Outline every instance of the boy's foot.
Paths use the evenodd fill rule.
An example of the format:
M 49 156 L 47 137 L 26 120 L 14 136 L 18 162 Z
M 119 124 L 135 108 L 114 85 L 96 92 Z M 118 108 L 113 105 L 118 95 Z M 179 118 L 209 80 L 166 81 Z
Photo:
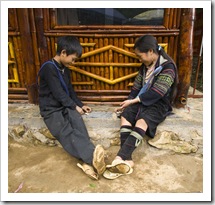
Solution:
M 97 145 L 95 148 L 93 155 L 93 165 L 96 170 L 98 174 L 102 174 L 105 170 L 106 169 L 106 165 L 104 159 L 105 152 L 104 149 L 101 145 Z

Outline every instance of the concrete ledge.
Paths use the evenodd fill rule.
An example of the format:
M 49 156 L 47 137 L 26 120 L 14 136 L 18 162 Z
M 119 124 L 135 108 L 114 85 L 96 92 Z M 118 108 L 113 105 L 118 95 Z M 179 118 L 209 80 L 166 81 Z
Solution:
M 188 107 L 179 109 L 174 109 L 174 115 L 168 116 L 166 120 L 158 126 L 157 134 L 161 133 L 165 131 L 170 131 L 178 135 L 180 139 L 198 146 L 198 153 L 202 155 L 203 139 L 203 108 L 202 99 L 192 99 L 190 98 L 188 102 Z M 106 149 L 112 145 L 119 145 L 119 139 L 120 119 L 115 115 L 114 111 L 116 107 L 112 106 L 104 105 L 90 105 L 92 108 L 92 112 L 88 115 L 83 115 L 83 118 L 89 133 L 90 137 L 95 144 L 102 144 Z M 25 132 L 30 133 L 40 132 L 42 130 L 47 128 L 39 112 L 39 108 L 37 105 L 27 104 L 8 104 L 8 126 L 9 134 L 17 132 L 13 130 L 18 126 L 22 126 L 25 128 Z M 51 143 L 53 146 L 53 139 L 51 139 Z M 44 139 L 41 141 L 46 142 Z M 36 136 L 40 136 L 38 133 Z M 30 136 L 33 137 L 32 133 Z

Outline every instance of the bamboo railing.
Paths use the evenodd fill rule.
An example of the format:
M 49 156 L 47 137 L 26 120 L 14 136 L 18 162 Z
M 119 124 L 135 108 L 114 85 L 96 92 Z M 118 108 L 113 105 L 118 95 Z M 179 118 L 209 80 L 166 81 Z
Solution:
M 181 93 L 178 97 L 178 103 L 183 106 L 179 99 L 181 95 L 187 99 L 187 92 L 189 85 L 190 74 L 192 69 L 192 48 L 186 49 L 187 45 L 192 46 L 193 13 L 192 9 L 168 8 L 164 9 L 164 16 L 163 25 L 157 26 L 95 26 L 91 25 L 87 26 L 67 26 L 57 25 L 56 18 L 56 9 L 40 8 L 20 8 L 18 9 L 9 9 L 8 12 L 9 17 L 8 36 L 9 45 L 13 47 L 14 53 L 14 60 L 9 53 L 8 74 L 9 79 L 8 84 L 9 99 L 12 101 L 21 100 L 33 103 L 37 102 L 34 85 L 36 81 L 36 76 L 40 67 L 45 61 L 50 59 L 55 56 L 56 48 L 56 41 L 59 36 L 69 35 L 78 37 L 83 48 L 83 54 L 80 60 L 70 67 L 71 71 L 71 81 L 80 98 L 89 103 L 115 103 L 125 99 L 132 85 L 140 64 L 133 51 L 133 46 L 136 39 L 145 34 L 153 34 L 166 51 L 175 61 L 179 68 L 179 72 L 180 84 L 179 89 Z M 17 74 L 13 70 L 12 66 L 16 66 Z M 190 60 L 184 60 L 185 58 Z

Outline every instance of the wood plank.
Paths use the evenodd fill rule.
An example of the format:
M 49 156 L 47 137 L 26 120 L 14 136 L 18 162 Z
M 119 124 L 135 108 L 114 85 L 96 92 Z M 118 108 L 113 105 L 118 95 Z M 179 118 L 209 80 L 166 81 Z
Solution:
M 17 94 L 9 94 L 8 97 L 10 99 L 26 99 L 27 100 L 28 99 L 28 95 L 26 94 L 27 95 Z
M 27 89 L 25 88 L 8 88 L 8 93 L 12 94 L 13 93 L 23 93 L 27 94 Z

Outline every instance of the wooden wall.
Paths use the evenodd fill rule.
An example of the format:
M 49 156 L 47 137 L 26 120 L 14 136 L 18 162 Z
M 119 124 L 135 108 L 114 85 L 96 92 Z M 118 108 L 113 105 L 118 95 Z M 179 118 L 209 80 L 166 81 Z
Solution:
M 36 75 L 42 63 L 51 58 L 55 55 L 57 37 L 65 35 L 73 35 L 78 37 L 83 47 L 83 54 L 81 60 L 70 67 L 71 71 L 71 80 L 75 89 L 82 100 L 87 103 L 103 103 L 114 104 L 120 102 L 126 98 L 138 70 L 139 62 L 133 52 L 133 45 L 136 39 L 145 34 L 151 34 L 155 36 L 160 44 L 166 48 L 168 53 L 179 65 L 183 62 L 184 54 L 177 49 L 188 43 L 192 43 L 192 23 L 193 9 L 166 8 L 164 14 L 164 22 L 162 26 L 59 26 L 56 22 L 56 9 L 42 9 L 38 8 L 32 9 L 22 8 L 24 9 L 9 9 L 9 45 L 13 50 L 9 49 L 9 61 L 13 61 L 9 66 L 9 79 L 13 80 L 17 70 L 18 81 L 8 82 L 9 92 L 9 102 L 27 101 L 31 103 L 37 103 L 37 94 L 35 90 Z M 186 68 L 189 76 L 192 65 L 192 47 L 185 54 L 187 58 Z M 187 98 L 187 89 L 182 89 L 184 85 L 180 86 L 183 91 L 178 98 L 179 100 L 181 96 Z M 187 34 L 181 39 L 182 34 L 179 32 L 182 30 Z M 190 23 L 181 24 L 186 20 L 182 18 L 187 18 L 186 21 L 190 19 Z M 181 58 L 177 58 L 180 52 Z M 184 31 L 189 28 L 188 32 Z

